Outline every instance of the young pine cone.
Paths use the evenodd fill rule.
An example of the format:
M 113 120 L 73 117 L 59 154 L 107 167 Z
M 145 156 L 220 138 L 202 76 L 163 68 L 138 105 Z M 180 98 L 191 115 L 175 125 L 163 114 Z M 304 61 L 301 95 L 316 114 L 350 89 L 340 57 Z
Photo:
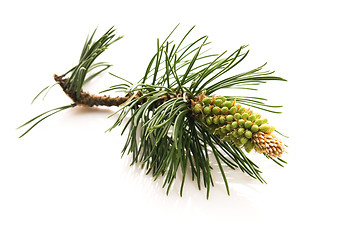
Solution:
M 201 122 L 204 128 L 213 134 L 220 136 L 223 141 L 227 141 L 232 143 L 239 147 L 243 147 L 248 153 L 254 148 L 258 153 L 262 153 L 270 157 L 276 158 L 280 157 L 285 150 L 284 144 L 271 133 L 276 129 L 274 127 L 268 124 L 268 120 L 264 118 L 261 118 L 261 115 L 254 112 L 248 108 L 243 107 L 234 100 L 233 102 L 227 101 L 225 97 L 219 96 L 210 98 L 203 94 L 198 98 L 197 102 L 192 102 L 192 111 L 197 121 Z

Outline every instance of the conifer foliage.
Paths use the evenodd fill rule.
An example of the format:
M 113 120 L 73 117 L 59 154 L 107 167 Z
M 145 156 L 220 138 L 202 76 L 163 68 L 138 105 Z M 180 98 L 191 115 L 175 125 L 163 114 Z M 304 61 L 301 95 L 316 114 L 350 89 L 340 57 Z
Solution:
M 198 183 L 199 190 L 203 185 L 207 190 L 207 199 L 213 183 L 211 160 L 217 165 L 222 175 L 228 195 L 229 189 L 224 167 L 242 171 L 251 177 L 264 182 L 259 167 L 243 151 L 250 152 L 254 150 L 282 166 L 286 162 L 280 158 L 285 151 L 285 146 L 276 136 L 275 126 L 269 125 L 267 119 L 262 117 L 255 110 L 274 113 L 281 113 L 275 109 L 282 107 L 265 104 L 267 99 L 256 97 L 244 96 L 246 92 L 256 90 L 257 85 L 264 84 L 271 81 L 287 81 L 282 78 L 273 76 L 273 72 L 263 71 L 264 65 L 245 72 L 237 73 L 237 66 L 245 59 L 249 52 L 245 44 L 230 54 L 226 51 L 219 54 L 210 54 L 208 36 L 203 36 L 192 41 L 188 41 L 194 28 L 193 26 L 178 43 L 170 39 L 177 26 L 161 43 L 158 38 L 156 51 L 139 81 L 130 81 L 111 73 L 111 76 L 119 79 L 119 84 L 110 87 L 101 93 L 112 91 L 123 93 L 118 97 L 102 96 L 85 92 L 82 87 L 92 79 L 108 69 L 111 65 L 104 62 L 96 62 L 97 57 L 122 37 L 116 37 L 115 28 L 111 28 L 98 39 L 94 40 L 95 32 L 86 40 L 78 64 L 63 75 L 54 75 L 55 83 L 44 88 L 33 101 L 58 84 L 72 102 L 65 106 L 53 109 L 41 114 L 19 127 L 30 126 L 21 136 L 22 137 L 43 120 L 61 111 L 81 105 L 90 107 L 103 106 L 115 106 L 118 110 L 112 115 L 118 118 L 108 130 L 123 126 L 122 134 L 128 134 L 122 153 L 131 155 L 132 164 L 139 164 L 156 179 L 163 175 L 163 186 L 169 191 L 177 175 L 181 174 L 181 184 L 180 195 L 182 195 L 187 174 Z M 217 91 L 226 89 L 238 89 L 239 96 L 218 96 Z M 232 75 L 230 70 L 234 70 L 236 73 Z

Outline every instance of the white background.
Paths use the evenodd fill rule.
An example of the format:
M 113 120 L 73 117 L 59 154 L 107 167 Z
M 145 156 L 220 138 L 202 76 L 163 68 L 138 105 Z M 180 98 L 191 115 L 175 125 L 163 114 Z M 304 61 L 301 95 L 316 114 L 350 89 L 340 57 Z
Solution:
M 0 35 L 1 101 L 2 105 L 0 131 L 0 239 L 205 239 L 211 237 L 229 239 L 361 239 L 360 226 L 361 211 L 359 138 L 360 130 L 360 65 L 361 47 L 359 6 L 356 1 L 184 1 L 8 1 L 0 4 Z M 193 25 L 197 25 L 193 34 L 194 38 L 207 34 L 212 42 L 214 51 L 233 50 L 243 44 L 249 44 L 250 53 L 238 72 L 269 62 L 265 69 L 276 70 L 276 75 L 289 79 L 287 83 L 268 84 L 256 94 L 269 98 L 271 104 L 284 104 L 283 115 L 266 114 L 269 120 L 280 130 L 291 137 L 285 140 L 290 147 L 284 157 L 288 162 L 284 169 L 255 154 L 250 155 L 261 167 L 268 184 L 262 184 L 236 171 L 227 170 L 231 196 L 227 196 L 221 176 L 214 170 L 215 187 L 211 189 L 209 201 L 205 197 L 205 190 L 200 191 L 188 177 L 183 197 L 179 197 L 179 181 L 167 197 L 160 181 L 153 182 L 152 176 L 146 176 L 139 166 L 130 166 L 130 158 L 119 156 L 126 137 L 120 135 L 120 128 L 110 133 L 103 133 L 115 120 L 108 117 L 114 109 L 72 109 L 58 114 L 44 122 L 22 139 L 17 139 L 21 132 L 16 127 L 43 111 L 71 103 L 59 88 L 54 88 L 44 101 L 40 100 L 30 105 L 32 98 L 44 87 L 52 83 L 52 73 L 62 74 L 77 62 L 85 37 L 97 26 L 101 33 L 114 24 L 119 34 L 126 36 L 111 48 L 103 57 L 114 64 L 113 72 L 133 81 L 141 77 L 156 47 L 156 38 L 164 38 L 174 26 L 180 22 L 179 34 L 183 34 Z M 110 86 L 113 80 L 105 75 L 92 86 L 98 91 Z

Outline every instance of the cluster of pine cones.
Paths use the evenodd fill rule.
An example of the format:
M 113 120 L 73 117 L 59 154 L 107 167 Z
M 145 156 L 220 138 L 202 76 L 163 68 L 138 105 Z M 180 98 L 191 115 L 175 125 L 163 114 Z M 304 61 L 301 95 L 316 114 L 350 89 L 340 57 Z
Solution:
M 232 101 L 227 101 L 225 97 L 219 96 L 208 97 L 203 94 L 196 100 L 192 102 L 192 110 L 193 114 L 198 121 L 202 123 L 203 127 L 213 134 L 218 135 L 223 141 L 227 141 L 232 143 L 239 147 L 243 147 L 248 153 L 254 149 L 258 152 L 270 157 L 276 158 L 280 157 L 285 150 L 283 143 L 273 134 L 275 127 L 268 124 L 268 120 L 266 118 L 262 118 L 261 115 L 237 103 L 236 100 Z

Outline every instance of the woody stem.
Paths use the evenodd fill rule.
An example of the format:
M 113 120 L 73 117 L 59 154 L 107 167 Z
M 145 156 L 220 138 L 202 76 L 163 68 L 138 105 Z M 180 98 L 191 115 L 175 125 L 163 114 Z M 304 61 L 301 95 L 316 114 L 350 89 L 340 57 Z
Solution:
M 122 97 L 112 97 L 104 95 L 105 96 L 100 96 L 92 94 L 89 93 L 82 90 L 79 96 L 79 97 L 73 92 L 69 89 L 69 84 L 67 84 L 68 79 L 63 76 L 64 75 L 59 76 L 55 74 L 54 75 L 54 80 L 61 86 L 63 90 L 73 101 L 76 105 L 83 105 L 91 107 L 96 106 L 108 106 L 108 107 L 121 105 L 129 99 L 131 95 L 128 93 L 126 96 Z M 138 92 L 135 97 L 136 98 L 140 97 L 140 92 Z
M 54 79 L 62 88 L 65 94 L 70 97 L 73 101 L 75 105 L 83 105 L 91 107 L 96 106 L 105 106 L 109 107 L 114 106 L 119 106 L 124 103 L 132 97 L 133 93 L 128 93 L 123 97 L 118 97 L 120 96 L 115 97 L 105 96 L 107 95 L 102 96 L 91 94 L 82 90 L 81 91 L 79 96 L 69 88 L 69 84 L 67 84 L 68 79 L 63 75 L 57 76 L 59 75 L 54 74 Z M 155 108 L 168 100 L 179 96 L 169 95 L 164 95 L 161 99 L 155 102 L 154 104 Z M 134 100 L 142 96 L 142 94 L 139 90 L 133 97 Z M 137 102 L 139 105 L 147 101 L 143 99 Z

